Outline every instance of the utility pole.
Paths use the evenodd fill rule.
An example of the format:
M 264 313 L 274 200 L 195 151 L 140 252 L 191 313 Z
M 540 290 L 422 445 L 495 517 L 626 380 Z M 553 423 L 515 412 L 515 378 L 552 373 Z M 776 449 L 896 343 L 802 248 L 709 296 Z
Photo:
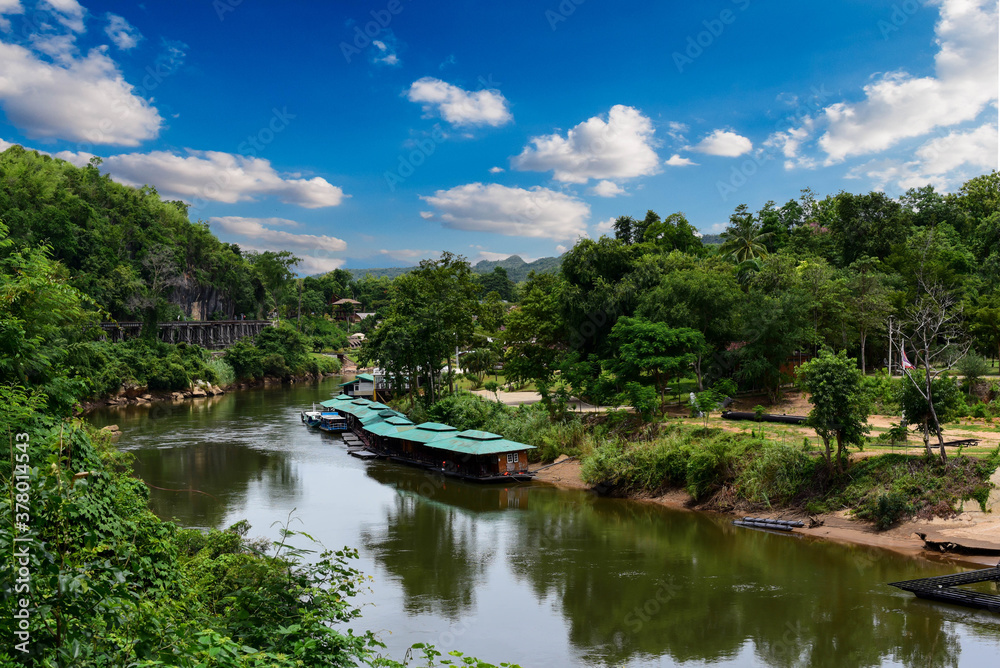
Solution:
M 894 376 L 893 375 L 892 357 L 893 339 L 892 316 L 889 316 L 888 321 L 889 346 L 888 349 L 888 368 L 890 377 Z

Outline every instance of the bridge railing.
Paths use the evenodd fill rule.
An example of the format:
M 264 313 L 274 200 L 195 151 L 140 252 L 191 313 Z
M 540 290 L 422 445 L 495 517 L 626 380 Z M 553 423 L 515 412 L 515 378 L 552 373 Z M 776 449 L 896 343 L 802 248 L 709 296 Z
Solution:
M 266 320 L 225 320 L 221 321 L 178 321 L 157 323 L 159 340 L 169 343 L 185 343 L 198 345 L 210 349 L 220 349 L 228 347 L 244 337 L 256 337 L 264 328 L 276 325 L 276 321 Z M 109 341 L 118 342 L 141 335 L 145 323 L 133 321 L 100 323 Z

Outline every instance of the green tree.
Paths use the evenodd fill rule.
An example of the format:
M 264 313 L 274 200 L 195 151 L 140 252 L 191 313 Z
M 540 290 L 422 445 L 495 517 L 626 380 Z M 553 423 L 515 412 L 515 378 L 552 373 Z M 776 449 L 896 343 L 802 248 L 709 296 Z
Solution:
M 644 294 L 637 310 L 638 315 L 652 321 L 664 322 L 673 327 L 688 327 L 700 331 L 709 347 L 697 351 L 694 366 L 699 390 L 703 389 L 706 355 L 717 354 L 734 341 L 738 331 L 738 307 L 744 297 L 730 267 L 705 264 L 701 264 L 689 269 L 682 269 L 666 273 L 658 285 Z
M 837 470 L 842 472 L 847 445 L 863 446 L 865 436 L 870 430 L 867 420 L 871 410 L 870 398 L 864 388 L 864 377 L 855 360 L 847 357 L 844 350 L 836 355 L 824 348 L 817 357 L 797 369 L 800 386 L 810 395 L 809 400 L 813 407 L 808 416 L 807 422 L 824 441 L 825 455 L 828 471 L 832 471 L 832 440 L 837 442 Z
M 699 331 L 689 328 L 672 328 L 661 322 L 653 322 L 640 318 L 625 317 L 618 320 L 612 331 L 611 340 L 615 350 L 615 356 L 610 362 L 612 370 L 623 380 L 640 381 L 651 376 L 654 386 L 659 394 L 661 406 L 665 403 L 665 393 L 666 383 L 669 378 L 685 376 L 701 350 L 706 346 L 704 337 Z
M 548 384 L 558 366 L 558 360 L 566 346 L 564 332 L 564 326 L 559 307 L 563 283 L 558 276 L 551 274 L 539 274 L 532 272 L 524 287 L 520 304 L 507 314 L 507 330 L 503 334 L 503 340 L 506 347 L 504 358 L 504 368 L 507 379 L 516 382 L 537 381 Z
M 795 350 L 800 348 L 806 338 L 808 310 L 803 295 L 794 289 L 771 295 L 753 291 L 741 306 L 741 346 L 738 351 L 739 368 L 735 373 L 742 383 L 765 390 L 771 403 L 777 400 L 780 387 L 785 380 L 782 367 Z
M 477 279 L 481 286 L 479 296 L 482 297 L 494 292 L 497 293 L 502 301 L 513 301 L 515 284 L 511 281 L 505 268 L 500 266 L 496 266 L 491 273 L 477 275 Z
M 831 231 L 839 246 L 839 267 L 848 266 L 866 256 L 883 260 L 888 257 L 894 245 L 902 241 L 907 231 L 900 204 L 881 192 L 873 192 L 863 195 L 858 195 L 842 192 L 835 197 L 836 215 L 830 223 Z
M 293 269 L 301 260 L 288 251 L 261 251 L 247 254 L 247 259 L 253 267 L 267 291 L 269 308 L 275 308 L 282 303 L 285 291 L 288 289 L 294 275 Z
M 921 282 L 923 292 L 908 310 L 905 326 L 907 330 L 904 336 L 905 345 L 915 351 L 914 368 L 904 370 L 909 383 L 923 398 L 927 405 L 930 429 L 938 437 L 941 463 L 948 461 L 941 428 L 942 416 L 938 414 L 933 389 L 934 380 L 953 367 L 969 350 L 971 343 L 964 330 L 962 319 L 962 306 L 954 294 L 939 285 L 928 285 Z
M 990 372 L 990 366 L 983 357 L 973 352 L 969 352 L 956 364 L 956 368 L 963 377 L 963 385 L 967 394 L 972 395 L 978 382 Z
M 955 417 L 962 402 L 961 393 L 954 379 L 946 374 L 933 378 L 931 382 L 930 402 L 925 394 L 926 390 L 915 383 L 905 382 L 899 385 L 899 402 L 908 425 L 920 425 L 926 456 L 933 457 L 930 441 L 931 436 L 943 439 L 943 429 L 941 425 Z
M 723 243 L 719 250 L 720 254 L 738 263 L 744 262 L 765 256 L 768 252 L 766 244 L 774 234 L 770 232 L 764 232 L 758 222 L 745 204 L 740 204 L 730 218 L 730 223 L 722 234 Z
M 867 341 L 870 335 L 882 329 L 892 311 L 891 295 L 886 275 L 877 270 L 876 260 L 870 258 L 862 258 L 848 267 L 846 304 L 852 321 L 858 333 L 860 348 L 861 373 L 867 373 L 866 360 Z
M 390 298 L 382 324 L 365 341 L 360 356 L 363 363 L 374 363 L 386 369 L 393 377 L 409 379 L 411 393 L 415 390 L 419 376 L 428 378 L 426 401 L 432 404 L 438 393 L 435 379 L 444 361 L 450 366 L 455 349 L 472 341 L 478 305 L 476 298 L 478 287 L 466 259 L 446 252 L 437 261 L 423 260 L 418 268 L 392 281 Z

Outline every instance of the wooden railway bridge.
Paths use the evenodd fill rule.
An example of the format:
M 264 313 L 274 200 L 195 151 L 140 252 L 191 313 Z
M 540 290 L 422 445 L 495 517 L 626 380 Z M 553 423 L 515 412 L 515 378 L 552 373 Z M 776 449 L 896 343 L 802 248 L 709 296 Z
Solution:
M 169 343 L 186 343 L 198 345 L 208 349 L 225 349 L 243 337 L 255 337 L 266 327 L 274 326 L 277 322 L 269 320 L 227 320 L 223 321 L 178 321 L 158 323 L 158 340 Z M 107 338 L 114 343 L 142 335 L 143 322 L 108 322 L 100 324 Z

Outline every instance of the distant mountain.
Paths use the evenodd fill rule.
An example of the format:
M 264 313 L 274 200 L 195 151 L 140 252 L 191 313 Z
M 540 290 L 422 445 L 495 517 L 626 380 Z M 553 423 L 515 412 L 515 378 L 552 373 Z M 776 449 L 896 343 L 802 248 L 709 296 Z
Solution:
M 491 273 L 498 266 L 503 267 L 507 272 L 510 279 L 516 283 L 526 280 L 529 273 L 533 271 L 540 273 L 553 273 L 558 271 L 561 266 L 562 256 L 541 258 L 532 262 L 526 262 L 520 257 L 515 254 L 503 260 L 497 261 L 482 260 L 472 267 L 473 272 L 479 274 Z M 391 268 L 374 268 L 346 269 L 357 279 L 370 275 L 377 277 L 385 276 L 392 279 L 416 269 L 416 267 L 393 267 Z
M 498 266 L 503 267 L 507 272 L 510 279 L 516 283 L 525 281 L 529 273 L 533 271 L 539 273 L 555 273 L 560 269 L 563 256 L 541 258 L 530 263 L 526 262 L 520 257 L 515 254 L 503 260 L 497 261 L 482 260 L 473 266 L 473 272 L 480 274 L 490 273 Z
M 724 242 L 721 235 L 712 235 L 706 234 L 701 237 L 701 240 L 704 245 L 720 245 Z

